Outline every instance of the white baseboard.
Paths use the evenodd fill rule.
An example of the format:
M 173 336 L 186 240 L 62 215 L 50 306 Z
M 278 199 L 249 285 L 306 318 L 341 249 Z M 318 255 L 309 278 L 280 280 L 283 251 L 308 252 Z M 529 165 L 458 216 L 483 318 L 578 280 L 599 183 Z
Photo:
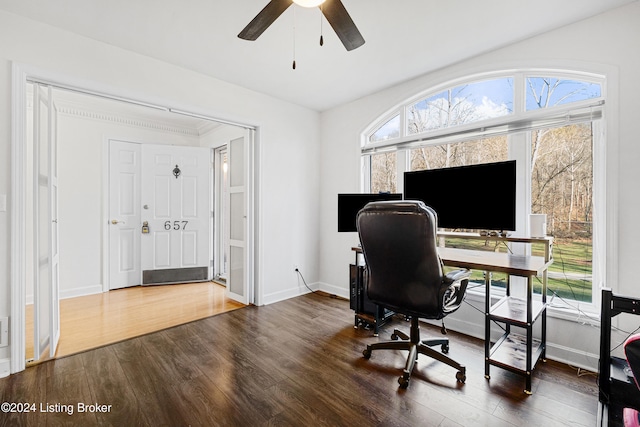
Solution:
M 349 290 L 342 287 L 331 285 L 327 283 L 322 282 L 318 282 L 319 290 L 340 297 L 344 298 L 349 299 L 350 295 L 349 294 Z
M 2 378 L 6 377 L 10 375 L 10 359 L 0 359 L 0 378 Z
M 103 288 L 102 284 L 96 284 L 91 286 L 79 287 L 75 288 L 66 290 L 60 290 L 60 299 L 65 299 L 96 294 L 103 293 Z
M 98 284 L 89 286 L 81 287 L 65 290 L 60 290 L 60 299 L 65 299 L 83 296 L 91 295 L 103 292 L 103 288 L 102 284 Z M 28 305 L 34 303 L 33 294 L 26 296 L 26 304 Z
M 585 352 L 581 352 L 578 350 L 552 343 L 547 342 L 546 357 L 548 359 L 563 363 L 574 367 L 588 370 L 592 372 L 598 372 L 599 355 Z
M 319 286 L 318 283 L 312 283 L 308 285 L 310 289 L 305 286 L 300 286 L 293 288 L 264 295 L 263 300 L 263 304 L 267 305 L 299 296 L 309 293 L 313 290 L 314 291 L 319 290 Z

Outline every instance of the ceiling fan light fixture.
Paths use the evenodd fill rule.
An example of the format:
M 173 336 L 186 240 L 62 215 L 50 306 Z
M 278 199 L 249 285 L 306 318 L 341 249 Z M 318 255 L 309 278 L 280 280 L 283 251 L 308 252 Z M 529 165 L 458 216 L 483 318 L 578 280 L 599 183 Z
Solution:
M 294 3 L 300 6 L 310 8 L 319 6 L 327 0 L 293 0 Z

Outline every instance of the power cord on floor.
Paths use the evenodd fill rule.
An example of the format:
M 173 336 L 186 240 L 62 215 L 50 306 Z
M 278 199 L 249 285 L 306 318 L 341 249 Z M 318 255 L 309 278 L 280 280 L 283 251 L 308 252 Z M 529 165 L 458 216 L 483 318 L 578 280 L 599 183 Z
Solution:
M 303 282 L 306 288 L 312 293 L 321 295 L 326 296 L 329 298 L 333 298 L 334 299 L 338 297 L 334 294 L 331 294 L 319 293 L 310 288 L 307 283 L 299 269 L 296 266 L 295 271 Z

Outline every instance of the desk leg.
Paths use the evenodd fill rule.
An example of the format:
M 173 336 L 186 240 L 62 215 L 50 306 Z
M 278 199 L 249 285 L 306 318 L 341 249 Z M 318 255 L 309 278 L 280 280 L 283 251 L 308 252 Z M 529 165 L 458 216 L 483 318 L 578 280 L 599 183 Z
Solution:
M 485 344 L 485 378 L 490 380 L 490 360 L 491 338 L 491 328 L 490 313 L 491 301 L 490 296 L 491 278 L 491 274 L 488 270 L 484 272 L 485 278 Z
M 533 371 L 532 360 L 533 334 L 532 315 L 533 306 L 532 302 L 533 292 L 533 277 L 529 276 L 527 279 L 527 325 L 526 329 L 527 333 L 526 340 L 526 363 L 525 367 L 526 371 L 526 386 L 524 392 L 527 394 L 532 394 L 531 387 L 532 389 L 532 369 Z
M 544 307 L 541 320 L 542 329 L 541 334 L 541 343 L 542 349 L 541 358 L 543 362 L 546 362 L 546 343 L 547 311 L 547 306 L 546 308 L 547 300 L 547 282 L 548 278 L 547 271 L 546 269 L 543 273 L 542 284 L 542 303 Z

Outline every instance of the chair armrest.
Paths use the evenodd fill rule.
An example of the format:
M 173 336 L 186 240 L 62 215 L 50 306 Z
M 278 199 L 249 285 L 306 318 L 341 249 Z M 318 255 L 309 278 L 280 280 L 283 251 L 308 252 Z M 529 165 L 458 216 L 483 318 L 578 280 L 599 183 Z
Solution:
M 448 272 L 444 277 L 443 284 L 444 295 L 443 296 L 443 313 L 448 314 L 458 309 L 462 302 L 466 293 L 466 290 L 471 272 L 465 268 L 461 270 L 456 270 Z

